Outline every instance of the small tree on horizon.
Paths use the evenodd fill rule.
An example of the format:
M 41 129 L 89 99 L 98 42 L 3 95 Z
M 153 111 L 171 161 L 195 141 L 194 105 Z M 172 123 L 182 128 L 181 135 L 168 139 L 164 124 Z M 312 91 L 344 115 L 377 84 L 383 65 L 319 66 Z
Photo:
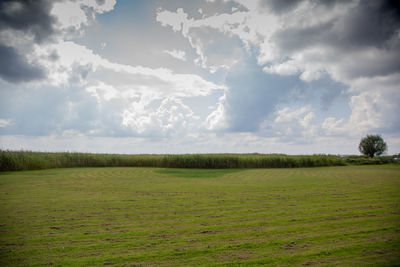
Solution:
M 359 146 L 359 151 L 364 155 L 368 156 L 372 158 L 376 155 L 380 155 L 386 151 L 387 151 L 387 145 L 384 141 L 383 138 L 379 135 L 367 135 L 367 136 L 361 139 Z

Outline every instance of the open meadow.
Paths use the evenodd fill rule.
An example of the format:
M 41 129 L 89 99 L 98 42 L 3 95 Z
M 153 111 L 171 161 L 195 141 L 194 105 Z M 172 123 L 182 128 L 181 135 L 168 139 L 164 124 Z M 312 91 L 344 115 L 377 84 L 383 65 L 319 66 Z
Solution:
M 182 266 L 201 265 L 205 266 L 222 265 L 234 266 L 239 265 L 342 265 L 395 265 L 400 263 L 400 166 L 391 164 L 385 165 L 266 169 L 176 169 L 119 167 L 109 168 L 73 168 L 10 172 L 0 173 L 0 266 L 103 266 Z

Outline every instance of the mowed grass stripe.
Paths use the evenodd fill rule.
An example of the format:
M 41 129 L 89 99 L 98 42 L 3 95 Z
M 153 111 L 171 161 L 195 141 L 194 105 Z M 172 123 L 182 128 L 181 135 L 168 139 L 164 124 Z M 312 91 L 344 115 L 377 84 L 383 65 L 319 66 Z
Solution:
M 400 170 L 397 165 L 379 166 L 357 166 L 291 169 L 211 170 L 169 170 L 149 168 L 90 168 L 19 172 L 0 175 L 0 264 L 7 266 L 41 266 L 47 264 L 67 266 L 85 266 L 137 264 L 164 266 L 203 265 L 237 265 L 290 264 L 341 265 L 390 264 L 399 258 L 400 186 Z

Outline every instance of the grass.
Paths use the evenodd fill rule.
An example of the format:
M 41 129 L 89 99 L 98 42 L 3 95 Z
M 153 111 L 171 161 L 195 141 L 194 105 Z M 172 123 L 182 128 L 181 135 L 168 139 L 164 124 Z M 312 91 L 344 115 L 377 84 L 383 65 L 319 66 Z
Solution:
M 176 266 L 236 266 L 291 265 L 390 266 L 400 263 L 400 166 L 390 165 L 381 165 L 310 168 L 202 170 L 194 169 L 124 168 L 74 168 L 0 173 L 0 266 L 6 266 Z
M 173 168 L 168 168 L 164 169 L 160 169 L 155 171 L 157 173 L 162 174 L 166 174 L 171 175 L 176 177 L 195 178 L 214 178 L 223 176 L 229 174 L 235 173 L 239 171 L 242 171 L 244 169 L 189 169 L 179 168 L 181 169 Z

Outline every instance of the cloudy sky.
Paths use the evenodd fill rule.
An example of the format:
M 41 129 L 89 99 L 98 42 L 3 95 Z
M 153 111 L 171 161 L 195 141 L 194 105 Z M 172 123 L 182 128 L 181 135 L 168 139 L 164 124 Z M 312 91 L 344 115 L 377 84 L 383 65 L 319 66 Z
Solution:
M 355 0 L 213 0 L 176 1 L 172 0 L 78 0 L 74 1 L 30 0 L 0 1 L 0 149 L 121 153 L 212 153 L 216 152 L 310 154 L 358 154 L 358 142 L 366 134 L 381 134 L 388 144 L 389 154 L 400 153 L 400 8 L 397 1 Z

